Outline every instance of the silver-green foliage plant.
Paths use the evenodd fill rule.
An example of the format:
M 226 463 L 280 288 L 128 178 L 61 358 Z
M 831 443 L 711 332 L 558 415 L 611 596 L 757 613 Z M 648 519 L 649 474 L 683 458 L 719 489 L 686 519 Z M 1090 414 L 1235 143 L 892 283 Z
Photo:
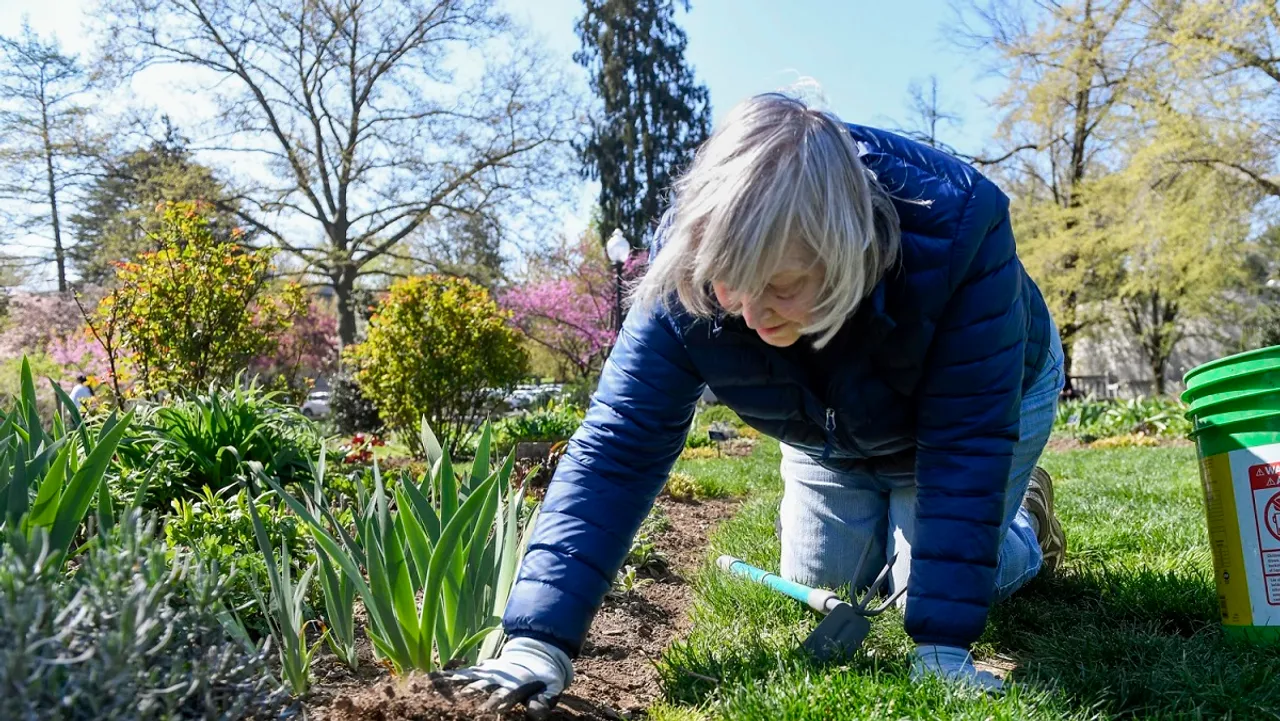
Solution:
M 11 539 L 17 534 L 31 541 L 37 531 L 45 532 L 52 557 L 57 562 L 65 562 L 89 512 L 96 502 L 98 526 L 104 533 L 114 524 L 116 512 L 105 478 L 108 466 L 122 436 L 132 420 L 131 413 L 119 419 L 112 413 L 95 434 L 86 429 L 77 407 L 54 382 L 53 387 L 68 418 L 64 420 L 61 412 L 55 415 L 50 430 L 44 429 L 37 406 L 34 382 L 28 362 L 24 357 L 21 369 L 21 394 L 9 410 L 0 410 L 0 527 Z M 144 487 L 135 498 L 135 505 L 145 491 Z
M 496 469 L 490 466 L 491 428 L 485 426 L 470 474 L 459 474 L 424 421 L 421 438 L 433 471 L 419 481 L 403 476 L 389 492 L 375 464 L 373 491 L 361 491 L 353 534 L 324 505 L 303 503 L 285 491 L 276 480 L 262 477 L 306 523 L 325 557 L 349 580 L 366 608 L 369 620 L 367 631 L 377 653 L 400 671 L 415 669 L 430 671 L 452 660 L 473 662 L 494 656 L 502 639 L 498 618 L 506 602 L 524 546 L 522 541 L 533 520 L 520 524 L 523 488 L 511 488 L 512 454 Z
M 287 708 L 288 698 L 268 668 L 265 651 L 228 635 L 223 625 L 226 576 L 192 563 L 191 556 L 175 556 L 155 536 L 154 522 L 145 522 L 132 510 L 85 551 L 74 574 L 66 576 L 46 529 L 36 529 L 29 538 L 13 529 L 0 557 L 0 688 L 4 689 L 0 717 L 7 719 L 56 719 L 60 721 L 165 721 L 197 718 L 226 720 L 279 718 Z

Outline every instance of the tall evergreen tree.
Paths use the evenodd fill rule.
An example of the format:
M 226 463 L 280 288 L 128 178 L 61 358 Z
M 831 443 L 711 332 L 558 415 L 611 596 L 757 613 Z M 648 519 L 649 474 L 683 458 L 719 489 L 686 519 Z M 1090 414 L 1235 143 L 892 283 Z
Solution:
M 584 163 L 584 175 L 600 182 L 601 238 L 607 238 L 619 227 L 633 245 L 643 246 L 660 215 L 668 186 L 710 132 L 711 113 L 708 89 L 696 82 L 691 68 L 685 63 L 686 35 L 673 18 L 678 3 L 688 12 L 689 0 L 585 0 L 585 10 L 576 27 L 582 46 L 574 60 L 591 72 L 590 86 L 602 103 L 600 115 L 592 118 L 590 137 L 578 148 Z
M 155 234 L 163 219 L 163 207 L 169 202 L 191 202 L 203 207 L 213 237 L 226 240 L 239 223 L 235 213 L 238 207 L 212 169 L 195 161 L 182 138 L 165 119 L 165 135 L 148 145 L 107 160 L 102 171 L 87 188 L 80 210 L 69 218 L 76 240 L 69 255 L 82 281 L 98 285 L 115 277 L 112 262 L 135 259 L 143 252 L 157 249 Z

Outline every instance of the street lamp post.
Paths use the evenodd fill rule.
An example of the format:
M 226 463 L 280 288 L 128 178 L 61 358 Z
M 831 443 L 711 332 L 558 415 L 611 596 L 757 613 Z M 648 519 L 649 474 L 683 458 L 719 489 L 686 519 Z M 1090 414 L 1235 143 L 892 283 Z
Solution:
M 615 271 L 615 330 L 620 332 L 623 320 L 621 299 L 622 295 L 622 272 L 623 264 L 629 256 L 631 251 L 630 244 L 619 229 L 615 228 L 606 244 L 606 254 L 609 260 L 613 263 Z

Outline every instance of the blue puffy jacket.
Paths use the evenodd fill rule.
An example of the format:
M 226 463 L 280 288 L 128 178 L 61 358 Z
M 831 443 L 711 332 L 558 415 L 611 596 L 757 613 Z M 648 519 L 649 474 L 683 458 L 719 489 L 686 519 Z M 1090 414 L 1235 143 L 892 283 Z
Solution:
M 509 634 L 538 637 L 575 654 L 637 531 L 680 452 L 704 384 L 753 427 L 800 449 L 834 470 L 861 464 L 914 464 L 918 488 L 917 524 L 908 594 L 906 630 L 917 643 L 967 647 L 981 635 L 992 599 L 1005 487 L 1018 434 L 1021 395 L 1047 357 L 1049 318 L 1043 299 L 1016 256 L 1006 196 L 968 164 L 888 132 L 849 125 L 867 167 L 893 198 L 902 228 L 902 261 L 886 275 L 830 344 L 817 354 L 802 343 L 785 350 L 768 346 L 738 318 L 694 319 L 681 312 L 631 313 L 602 374 L 597 394 L 555 473 L 503 619 Z

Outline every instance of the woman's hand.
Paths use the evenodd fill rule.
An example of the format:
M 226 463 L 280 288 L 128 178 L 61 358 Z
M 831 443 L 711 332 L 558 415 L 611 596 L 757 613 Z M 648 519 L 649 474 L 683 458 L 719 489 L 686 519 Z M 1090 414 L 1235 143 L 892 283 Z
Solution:
M 445 681 L 468 684 L 462 689 L 464 693 L 489 693 L 489 699 L 482 705 L 482 710 L 506 710 L 520 703 L 525 704 L 529 716 L 534 719 L 546 718 L 557 703 L 559 696 L 573 679 L 573 667 L 567 654 L 561 649 L 549 643 L 526 637 L 516 637 L 508 641 L 497 658 L 486 661 L 476 666 L 442 674 Z
M 986 692 L 999 693 L 1003 691 L 1003 681 L 988 671 L 980 671 L 974 666 L 971 656 L 966 649 L 955 647 L 931 645 L 919 645 L 913 654 L 912 661 L 912 678 L 918 681 L 927 676 L 935 676 L 960 683 Z

